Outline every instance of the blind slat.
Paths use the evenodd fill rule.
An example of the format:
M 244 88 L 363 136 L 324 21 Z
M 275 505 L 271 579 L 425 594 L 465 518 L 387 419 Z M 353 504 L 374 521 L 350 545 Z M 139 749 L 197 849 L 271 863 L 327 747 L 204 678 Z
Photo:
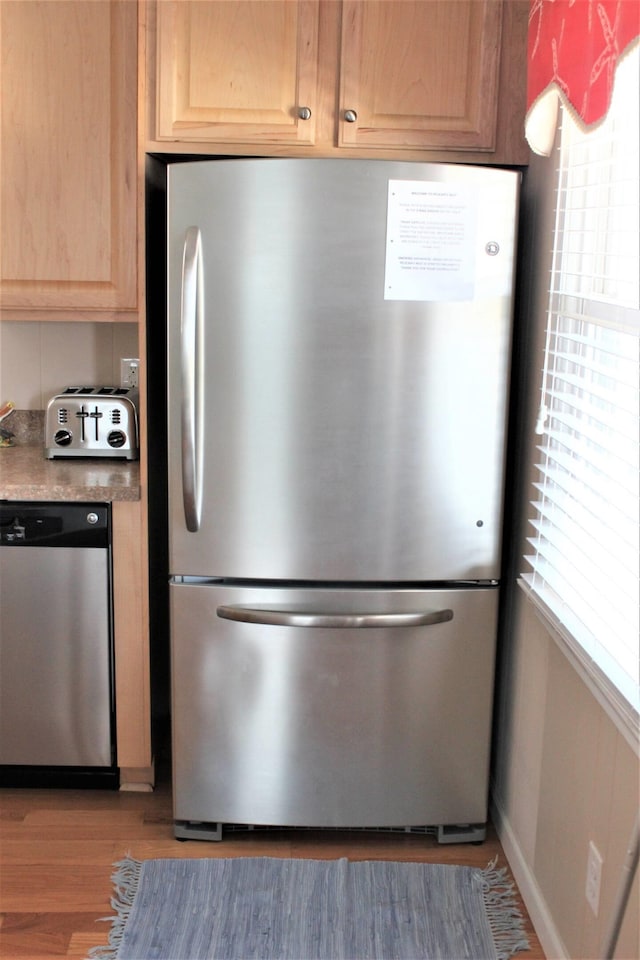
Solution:
M 588 414 L 584 415 L 582 408 L 573 406 L 570 413 L 555 410 L 550 413 L 550 423 L 549 434 L 562 438 L 568 431 L 573 436 L 580 435 L 596 448 L 596 459 L 604 454 L 616 457 L 633 469 L 638 467 L 638 459 L 632 443 L 637 435 L 638 421 L 621 416 L 615 431 L 607 432 L 603 430 L 604 416 L 596 423 L 594 417 Z
M 635 498 L 637 487 L 637 472 L 633 464 L 627 465 L 617 457 L 612 464 L 612 458 L 604 456 L 588 445 L 584 439 L 570 434 L 563 434 L 550 429 L 547 434 L 547 445 L 539 448 L 546 458 L 559 464 L 572 476 L 577 483 L 583 483 L 586 487 L 604 497 L 611 491 L 618 489 Z
M 574 609 L 577 605 L 574 601 L 571 591 L 557 578 L 551 567 L 549 579 L 542 578 L 540 570 L 534 568 L 534 572 L 522 574 L 525 580 L 548 601 L 551 596 L 555 597 L 555 604 L 551 604 L 552 608 L 564 622 L 572 624 L 575 634 L 582 635 L 591 654 L 597 656 L 598 637 L 598 629 L 601 622 L 590 612 L 587 620 L 582 620 L 575 614 Z M 633 645 L 624 645 L 620 650 L 621 667 L 632 667 L 635 653 Z M 617 634 L 625 633 L 614 623 L 610 623 L 603 630 L 610 632 L 617 627 Z M 534 557 L 528 556 L 524 558 L 533 566 L 537 562 Z M 633 631 L 627 630 L 627 636 Z M 627 671 L 631 677 L 634 675 Z
M 560 348 L 550 349 L 550 355 L 556 364 L 569 364 L 574 368 L 578 368 L 594 376 L 610 381 L 613 389 L 620 383 L 634 390 L 637 397 L 638 387 L 635 379 L 636 367 L 636 359 L 616 358 L 615 367 L 610 360 L 606 363 L 604 358 L 600 358 L 591 347 L 590 355 L 581 353 L 575 350 L 571 352 L 567 351 L 566 347 Z
M 544 505 L 544 510 L 548 509 L 547 505 L 550 499 L 556 504 L 560 496 L 564 496 L 572 505 L 577 503 L 577 510 L 584 510 L 615 535 L 624 544 L 632 549 L 636 549 L 638 542 L 637 524 L 630 518 L 629 513 L 618 509 L 610 502 L 603 504 L 601 499 L 596 496 L 590 495 L 588 491 L 581 487 L 581 496 L 579 502 L 574 498 L 569 484 L 564 485 L 555 478 L 551 479 L 547 476 L 544 483 L 534 482 L 533 486 L 541 495 L 542 499 L 535 501 L 534 506 L 542 513 L 542 508 L 538 505 Z M 552 482 L 555 488 L 549 497 L 549 486 Z
M 637 410 L 638 389 L 630 388 L 623 382 L 616 380 L 616 390 L 609 388 L 602 384 L 596 384 L 593 379 L 585 379 L 571 373 L 552 368 L 551 375 L 558 383 L 550 385 L 548 393 L 549 399 L 575 396 L 577 391 L 582 390 L 590 397 L 605 403 L 613 404 L 618 407 L 633 415 Z
M 628 657 L 629 651 L 637 653 L 637 644 L 632 641 L 633 636 L 637 637 L 639 628 L 638 619 L 629 612 L 629 606 L 618 606 L 601 604 L 597 602 L 602 593 L 587 580 L 574 573 L 570 579 L 562 576 L 553 560 L 552 555 L 543 553 L 536 549 L 536 555 L 525 558 L 532 564 L 534 570 L 533 583 L 539 582 L 553 589 L 587 630 L 597 636 L 613 634 L 618 638 L 617 648 L 623 657 Z
M 531 502 L 539 517 L 546 525 L 546 529 L 539 531 L 549 540 L 556 538 L 560 545 L 564 547 L 564 538 L 569 537 L 576 546 L 581 545 L 585 556 L 591 558 L 594 563 L 606 566 L 609 574 L 615 577 L 622 587 L 629 582 L 633 585 L 632 595 L 635 590 L 633 567 L 629 568 L 628 551 L 638 548 L 638 537 L 632 535 L 623 540 L 627 548 L 621 555 L 611 547 L 617 548 L 620 542 L 617 529 L 611 537 L 611 527 L 605 520 L 601 520 L 568 497 L 566 504 L 558 505 L 557 501 L 552 504 L 546 499 Z M 534 517 L 528 521 L 538 529 L 539 520 Z M 607 552 L 608 556 L 603 565 L 600 550 Z
M 621 609 L 637 596 L 638 588 L 638 579 L 628 569 L 623 560 L 618 559 L 610 548 L 600 545 L 600 552 L 596 552 L 596 542 L 588 531 L 584 531 L 566 515 L 562 518 L 557 515 L 543 513 L 540 519 L 530 519 L 529 522 L 538 535 L 536 542 L 542 554 L 549 560 L 553 558 L 556 568 L 564 570 L 566 563 L 566 546 L 569 539 L 579 551 L 572 560 L 572 574 L 584 582 L 589 592 L 584 596 L 588 597 L 593 590 L 607 591 L 607 604 L 616 609 Z

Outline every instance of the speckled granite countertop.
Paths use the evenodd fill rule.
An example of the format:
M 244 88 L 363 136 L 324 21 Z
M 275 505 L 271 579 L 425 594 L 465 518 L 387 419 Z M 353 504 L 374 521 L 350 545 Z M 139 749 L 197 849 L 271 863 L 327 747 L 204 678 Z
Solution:
M 139 461 L 96 458 L 86 459 L 82 458 L 49 460 L 45 456 L 41 428 L 42 422 L 33 417 L 24 430 L 18 411 L 14 411 L 2 424 L 16 434 L 14 446 L 0 447 L 0 499 L 4 500 L 105 502 L 118 500 L 135 501 L 140 499 Z

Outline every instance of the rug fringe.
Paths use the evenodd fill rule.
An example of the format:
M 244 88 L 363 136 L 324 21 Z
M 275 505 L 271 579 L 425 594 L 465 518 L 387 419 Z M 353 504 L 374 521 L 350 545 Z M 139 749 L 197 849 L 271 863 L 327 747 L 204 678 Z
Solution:
M 496 869 L 497 855 L 481 872 L 484 902 L 497 953 L 498 960 L 505 960 L 522 950 L 531 950 L 530 944 L 524 932 L 524 918 L 516 904 L 514 884 L 507 879 L 507 867 Z
M 116 912 L 116 916 L 99 918 L 103 921 L 108 921 L 112 924 L 109 934 L 109 942 L 107 946 L 100 946 L 92 948 L 89 952 L 89 960 L 117 960 L 117 953 L 123 938 L 125 926 L 128 919 L 138 886 L 142 867 L 142 862 L 129 857 L 114 863 L 115 871 L 111 876 L 115 889 L 115 896 L 110 899 L 111 906 Z

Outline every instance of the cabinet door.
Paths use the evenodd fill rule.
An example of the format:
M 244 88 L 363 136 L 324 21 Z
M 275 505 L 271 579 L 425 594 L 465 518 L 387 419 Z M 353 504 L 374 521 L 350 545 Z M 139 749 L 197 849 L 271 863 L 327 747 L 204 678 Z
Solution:
M 418 147 L 458 150 L 491 151 L 495 143 L 498 77 L 503 0 L 367 0 L 343 0 L 341 63 L 341 88 L 338 142 L 343 147 L 405 148 Z
M 137 18 L 136 4 L 123 0 L 96 3 L 89 0 L 59 0 L 55 3 L 32 0 L 6 0 L 0 6 L 2 88 L 1 167 L 2 244 L 1 255 L 1 284 L 3 308 L 33 309 L 127 310 L 136 308 L 136 158 Z
M 319 3 L 311 0 L 244 0 L 240 3 L 206 0 L 169 2 L 157 6 L 157 138 L 163 140 L 306 144 L 314 143 L 317 69 Z

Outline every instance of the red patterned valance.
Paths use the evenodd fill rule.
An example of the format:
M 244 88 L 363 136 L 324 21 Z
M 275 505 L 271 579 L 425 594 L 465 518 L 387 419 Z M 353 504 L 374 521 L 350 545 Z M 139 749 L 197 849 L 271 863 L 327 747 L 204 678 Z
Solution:
M 596 123 L 605 116 L 610 102 L 616 65 L 619 59 L 640 36 L 640 0 L 531 0 L 529 20 L 528 49 L 528 84 L 526 136 L 530 146 L 537 153 L 548 155 L 551 151 L 555 132 L 558 97 L 571 109 L 574 115 L 586 126 Z

